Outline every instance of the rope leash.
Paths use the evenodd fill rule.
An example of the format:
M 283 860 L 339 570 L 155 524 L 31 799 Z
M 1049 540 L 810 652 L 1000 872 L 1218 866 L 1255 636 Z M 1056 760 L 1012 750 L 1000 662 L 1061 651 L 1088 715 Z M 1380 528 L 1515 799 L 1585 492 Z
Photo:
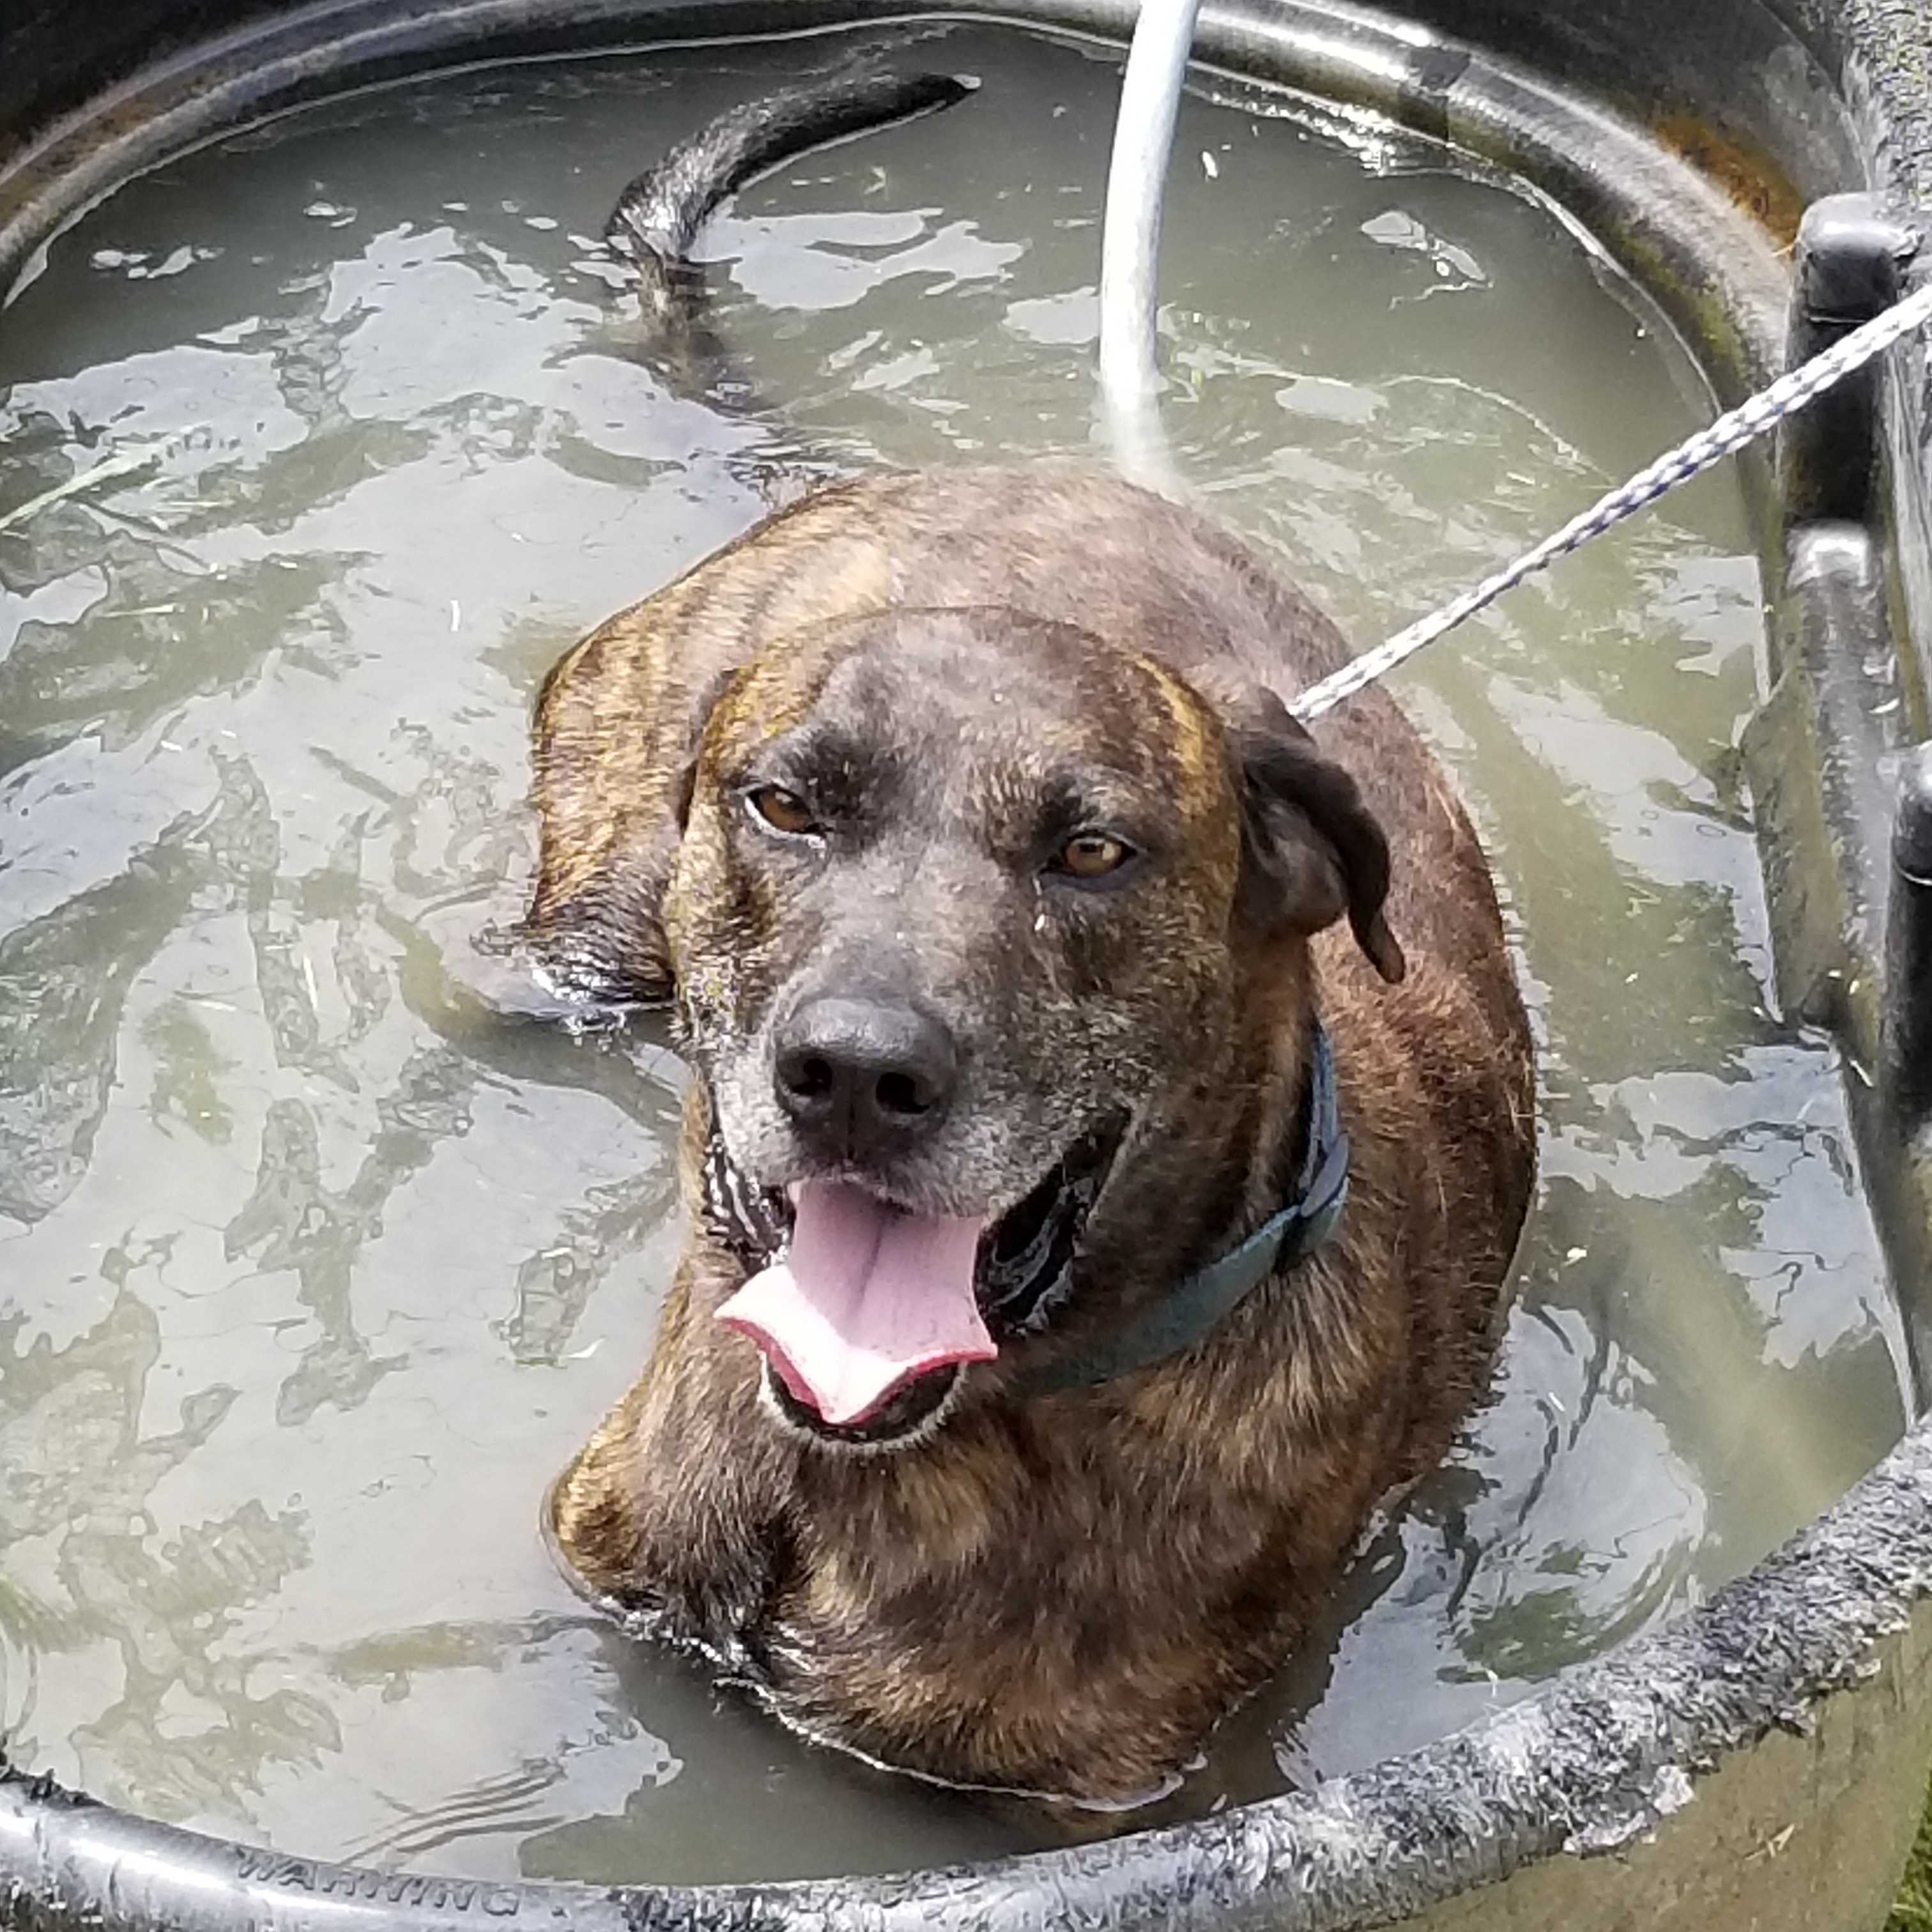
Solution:
M 1757 439 L 1901 340 L 1932 321 L 1932 283 L 1929 283 L 1670 450 L 1523 554 L 1440 608 L 1301 692 L 1288 709 L 1304 722 L 1318 717 L 1412 657 L 1528 577 Z

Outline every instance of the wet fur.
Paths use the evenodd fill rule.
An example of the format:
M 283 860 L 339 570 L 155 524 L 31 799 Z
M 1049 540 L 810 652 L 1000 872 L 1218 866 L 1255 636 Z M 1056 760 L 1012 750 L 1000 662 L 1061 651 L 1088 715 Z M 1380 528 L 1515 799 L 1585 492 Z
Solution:
M 689 1233 L 646 1369 L 560 1480 L 550 1505 L 557 1546 L 591 1592 L 755 1682 L 790 1721 L 874 1757 L 960 1781 L 1122 1799 L 1159 1786 L 1295 1642 L 1376 1500 L 1437 1461 L 1486 1383 L 1501 1288 L 1532 1186 L 1531 1049 L 1485 863 L 1470 824 L 1414 732 L 1379 692 L 1363 694 L 1306 738 L 1279 706 L 1346 655 L 1334 628 L 1291 587 L 1199 517 L 1072 464 L 868 478 L 824 491 L 772 520 L 577 646 L 546 682 L 536 728 L 542 868 L 526 929 L 545 971 L 598 999 L 676 1002 L 694 1066 L 681 1160 Z M 976 1089 L 980 1167 L 1022 1189 L 1028 1160 L 1117 1088 L 1141 1096 L 1136 1121 L 1088 1226 L 1075 1296 L 1046 1330 L 970 1369 L 942 1427 L 896 1454 L 854 1456 L 788 1430 L 761 1402 L 756 1348 L 710 1318 L 746 1272 L 701 1219 L 698 1168 L 718 1093 L 736 1093 L 771 1006 L 842 932 L 872 969 L 899 928 L 746 852 L 729 784 L 766 740 L 826 707 L 950 773 L 946 836 L 896 826 L 924 856 L 902 878 L 916 944 L 891 970 L 918 976 L 1013 1077 Z M 1352 1178 L 1339 1236 L 1180 1356 L 1096 1388 L 1026 1397 L 1014 1384 L 1158 1295 L 1270 1214 L 1299 1156 L 1310 1016 L 1318 1011 L 1334 1038 Z M 1171 868 L 1098 914 L 1027 931 L 974 829 L 1066 757 L 1125 761 L 1169 800 Z M 1037 756 L 994 694 L 1048 666 Z M 973 793 L 975 705 L 1018 778 Z M 854 653 L 888 688 L 859 705 L 838 675 Z M 894 682 L 883 638 L 950 675 Z M 970 889 L 925 892 L 950 866 Z

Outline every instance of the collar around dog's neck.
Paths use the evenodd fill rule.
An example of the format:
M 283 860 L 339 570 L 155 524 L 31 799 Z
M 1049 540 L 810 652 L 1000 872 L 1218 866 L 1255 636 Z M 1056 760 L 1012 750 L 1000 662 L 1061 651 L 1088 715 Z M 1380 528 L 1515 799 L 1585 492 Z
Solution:
M 1264 1280 L 1307 1258 L 1330 1238 L 1340 1218 L 1347 1195 L 1349 1144 L 1340 1126 L 1333 1046 L 1318 1020 L 1313 1024 L 1304 1156 L 1294 1196 L 1248 1238 L 1218 1259 L 1185 1279 L 1133 1319 L 1076 1355 L 1045 1365 L 1021 1382 L 1021 1392 L 1032 1395 L 1089 1387 L 1160 1362 L 1194 1344 L 1222 1321 Z

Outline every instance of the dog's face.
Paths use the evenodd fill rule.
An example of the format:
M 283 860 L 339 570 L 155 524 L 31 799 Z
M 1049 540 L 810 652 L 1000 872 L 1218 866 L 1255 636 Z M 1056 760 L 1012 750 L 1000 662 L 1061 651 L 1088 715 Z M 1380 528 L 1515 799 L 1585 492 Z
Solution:
M 1066 1285 L 1082 1222 L 1122 1142 L 1162 1118 L 1237 1024 L 1244 950 L 1307 934 L 1349 909 L 1366 944 L 1396 956 L 1378 920 L 1387 852 L 1348 782 L 1270 699 L 1244 692 L 1216 703 L 1152 658 L 1005 610 L 896 610 L 811 631 L 771 645 L 723 686 L 703 726 L 663 914 L 688 1052 L 711 1097 L 718 1200 L 736 1205 L 750 1246 L 789 1250 L 725 1310 L 765 1350 L 776 1406 L 794 1426 L 848 1442 L 900 1443 L 932 1424 L 965 1363 L 1042 1316 Z

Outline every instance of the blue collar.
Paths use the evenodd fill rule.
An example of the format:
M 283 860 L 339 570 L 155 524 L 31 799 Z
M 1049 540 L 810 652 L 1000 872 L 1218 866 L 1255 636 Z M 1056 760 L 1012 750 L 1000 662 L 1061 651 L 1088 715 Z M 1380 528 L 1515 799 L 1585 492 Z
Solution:
M 1189 1277 L 1137 1316 L 1075 1356 L 1048 1364 L 1020 1382 L 1018 1392 L 1030 1395 L 1091 1386 L 1162 1360 L 1191 1346 L 1224 1319 L 1260 1283 L 1310 1256 L 1333 1235 L 1346 1200 L 1349 1146 L 1340 1123 L 1333 1047 L 1324 1028 L 1314 1024 L 1305 1156 L 1291 1201 L 1238 1246 Z

